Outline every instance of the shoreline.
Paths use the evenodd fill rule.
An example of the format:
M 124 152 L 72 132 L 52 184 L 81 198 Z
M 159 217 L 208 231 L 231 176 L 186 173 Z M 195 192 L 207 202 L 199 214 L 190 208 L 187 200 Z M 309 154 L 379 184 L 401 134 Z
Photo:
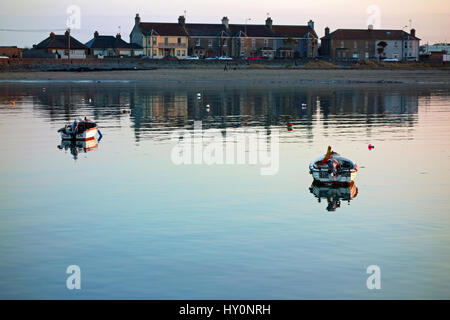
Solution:
M 151 70 L 126 70 L 77 72 L 71 71 L 60 71 L 0 72 L 0 83 L 57 81 L 64 82 L 141 82 L 168 84 L 181 84 L 186 85 L 190 84 L 249 85 L 382 85 L 437 85 L 450 86 L 450 70 L 391 70 L 319 69 L 244 69 L 223 71 L 222 69 L 184 69 L 162 68 Z

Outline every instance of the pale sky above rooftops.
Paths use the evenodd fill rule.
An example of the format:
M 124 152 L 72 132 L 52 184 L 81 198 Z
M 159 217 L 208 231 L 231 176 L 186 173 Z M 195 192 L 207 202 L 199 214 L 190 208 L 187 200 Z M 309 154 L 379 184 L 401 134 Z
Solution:
M 183 15 L 186 9 L 186 23 L 220 23 L 222 16 L 228 16 L 230 23 L 245 23 L 246 19 L 250 18 L 249 24 L 263 24 L 268 14 L 272 17 L 274 24 L 306 25 L 311 18 L 315 23 L 315 29 L 319 37 L 324 36 L 324 27 L 329 26 L 331 31 L 340 28 L 366 28 L 369 22 L 383 29 L 403 29 L 409 33 L 410 26 L 416 29 L 416 36 L 422 39 L 421 43 L 450 42 L 450 0 L 430 0 L 426 1 L 408 0 L 323 0 L 308 1 L 288 0 L 283 1 L 263 0 L 229 0 L 225 1 L 201 0 L 182 0 L 160 1 L 137 0 L 128 2 L 121 0 L 95 1 L 89 0 L 15 0 L 2 3 L 0 14 L 0 29 L 23 29 L 36 30 L 36 32 L 24 32 L 0 31 L 0 45 L 16 45 L 22 47 L 30 47 L 48 36 L 50 29 L 62 34 L 66 26 L 68 6 L 75 5 L 80 9 L 80 29 L 73 29 L 72 35 L 84 43 L 90 40 L 97 29 L 100 34 L 114 35 L 120 30 L 123 39 L 129 42 L 129 34 L 133 26 L 135 13 L 139 13 L 143 22 L 177 22 L 178 15 Z

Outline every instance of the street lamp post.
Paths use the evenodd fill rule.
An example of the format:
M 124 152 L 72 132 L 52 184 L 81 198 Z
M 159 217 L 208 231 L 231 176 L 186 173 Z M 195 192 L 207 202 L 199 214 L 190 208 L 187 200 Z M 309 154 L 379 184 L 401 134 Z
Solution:
M 252 18 L 246 18 L 245 21 L 245 50 L 247 57 L 248 55 L 248 43 L 247 28 L 247 22 L 252 20 L 250 19 Z

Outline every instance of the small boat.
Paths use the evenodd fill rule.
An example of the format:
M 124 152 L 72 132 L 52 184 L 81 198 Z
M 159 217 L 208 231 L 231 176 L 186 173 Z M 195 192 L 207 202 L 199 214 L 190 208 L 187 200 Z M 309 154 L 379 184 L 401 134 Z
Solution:
M 347 186 L 352 184 L 356 178 L 356 174 L 359 169 L 358 165 L 351 160 L 331 151 L 331 147 L 328 147 L 327 153 L 311 162 L 309 166 L 309 171 L 315 181 L 322 184 L 340 186 L 340 185 Z
M 78 117 L 72 124 L 68 124 L 64 127 L 58 130 L 61 135 L 62 140 L 90 140 L 95 139 L 95 135 L 97 134 L 98 130 L 97 124 L 93 122 L 85 117 L 84 118 Z

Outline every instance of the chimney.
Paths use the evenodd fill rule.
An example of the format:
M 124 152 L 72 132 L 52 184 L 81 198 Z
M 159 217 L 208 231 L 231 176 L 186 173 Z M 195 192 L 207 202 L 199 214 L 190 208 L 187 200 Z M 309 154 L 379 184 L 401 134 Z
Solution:
M 273 22 L 271 18 L 269 17 L 268 16 L 265 23 L 267 28 L 270 30 L 272 29 L 272 24 Z
M 99 35 L 98 31 L 95 31 L 94 34 L 94 38 L 98 38 L 99 36 Z
M 224 28 L 229 29 L 229 21 L 228 17 L 224 16 L 222 19 L 222 24 L 226 27 Z
M 121 37 L 120 33 L 117 33 L 116 35 L 116 39 L 121 39 Z
M 325 36 L 328 36 L 330 34 L 330 30 L 329 27 L 326 27 L 325 30 Z
M 139 14 L 137 13 L 135 17 L 135 25 L 136 25 L 140 24 L 141 20 Z
M 309 20 L 308 23 L 308 27 L 313 30 L 314 30 L 314 21 L 313 20 Z
M 178 19 L 178 24 L 181 26 L 185 26 L 185 17 L 183 16 L 179 16 Z
M 50 36 L 53 40 L 55 37 L 55 33 L 51 32 L 50 35 Z
M 368 30 L 373 30 L 373 25 L 371 24 L 368 25 Z
M 69 30 L 66 30 L 65 35 L 67 38 L 69 35 Z
M 415 37 L 415 32 L 416 30 L 415 29 L 411 29 L 410 31 L 410 35 L 413 37 Z

